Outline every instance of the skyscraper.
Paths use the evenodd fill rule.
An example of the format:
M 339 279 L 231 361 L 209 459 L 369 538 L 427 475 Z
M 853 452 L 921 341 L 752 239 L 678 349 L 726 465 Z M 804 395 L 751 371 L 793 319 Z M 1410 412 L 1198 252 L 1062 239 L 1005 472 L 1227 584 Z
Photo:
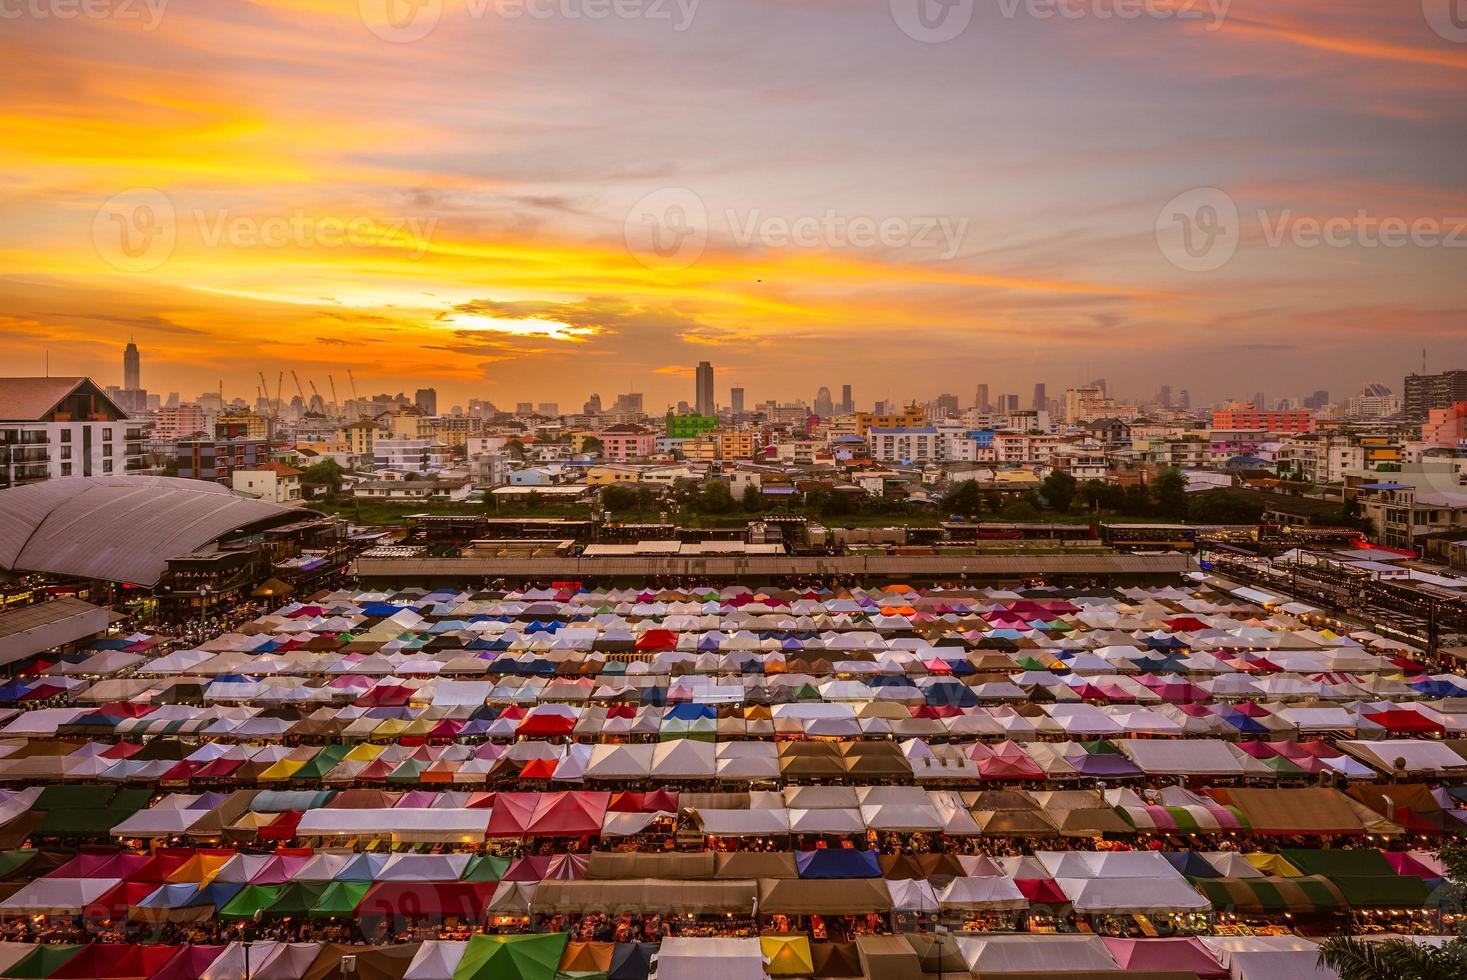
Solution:
M 438 415 L 437 406 L 437 392 L 434 387 L 416 389 L 414 400 L 415 405 L 421 414 L 425 416 L 434 416 Z
M 854 405 L 852 387 L 849 383 L 842 386 L 842 397 L 840 407 L 841 414 L 850 414 L 854 413 Z
M 712 416 L 716 412 L 714 396 L 714 373 L 710 362 L 702 361 L 697 365 L 695 380 L 695 411 L 701 415 Z
M 731 412 L 736 415 L 743 414 L 745 410 L 745 389 L 741 387 L 734 387 L 730 389 L 730 404 Z
M 823 418 L 831 417 L 835 414 L 833 399 L 828 387 L 820 387 L 814 401 L 814 414 Z
M 1034 387 L 1033 401 L 1032 408 L 1038 411 L 1043 411 L 1047 409 L 1047 396 L 1046 385 L 1043 383 L 1036 383 Z
M 991 404 L 989 400 L 989 386 L 986 384 L 978 384 L 976 392 L 975 409 L 980 412 L 987 412 L 991 411 Z
M 124 351 L 123 360 L 123 389 L 128 390 L 141 390 L 140 375 L 140 354 L 139 350 L 133 341 L 129 340 Z

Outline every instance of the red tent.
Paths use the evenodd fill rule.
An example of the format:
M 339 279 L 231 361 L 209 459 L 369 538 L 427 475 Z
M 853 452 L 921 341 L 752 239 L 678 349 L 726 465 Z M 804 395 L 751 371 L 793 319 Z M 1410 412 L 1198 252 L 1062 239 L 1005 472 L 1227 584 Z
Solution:
M 1407 709 L 1393 709 L 1385 711 L 1363 714 L 1363 718 L 1380 725 L 1393 734 L 1445 734 L 1445 727 L 1413 710 Z
M 301 811 L 285 811 L 269 824 L 258 829 L 257 836 L 261 841 L 274 841 L 287 840 L 294 837 L 303 815 Z
M 635 642 L 634 649 L 640 652 L 657 652 L 672 651 L 676 649 L 678 640 L 678 634 L 672 631 L 663 629 L 652 629 L 644 632 L 638 636 Z
M 122 881 L 83 908 L 86 918 L 119 920 L 126 917 L 130 906 L 138 904 L 151 893 L 157 890 L 158 884 L 154 882 L 130 881 Z
M 150 980 L 197 980 L 222 953 L 226 947 L 207 945 L 189 945 L 184 947 L 158 971 L 151 976 Z
M 455 882 L 384 881 L 374 883 L 355 910 L 358 920 L 386 918 L 394 920 L 427 919 L 438 921 L 449 918 L 478 922 L 482 920 L 485 908 L 497 887 L 497 883 Z
M 160 970 L 182 950 L 183 946 L 173 945 L 110 943 L 90 943 L 68 960 L 51 977 L 67 980 L 86 978 L 124 978 L 151 977 Z
M 1021 892 L 1031 903 L 1040 904 L 1067 904 L 1069 900 L 1052 879 L 1016 879 L 1015 884 Z
M 531 823 L 541 794 L 535 793 L 498 793 L 494 800 L 487 831 L 488 837 L 522 837 Z
M 578 836 L 599 835 L 609 801 L 609 794 L 604 792 L 575 791 L 541 794 L 527 830 L 527 836 Z
M 1102 937 L 1102 941 L 1119 966 L 1124 970 L 1145 971 L 1176 971 L 1194 974 L 1202 980 L 1222 980 L 1230 975 L 1196 937 L 1179 937 L 1139 939 Z

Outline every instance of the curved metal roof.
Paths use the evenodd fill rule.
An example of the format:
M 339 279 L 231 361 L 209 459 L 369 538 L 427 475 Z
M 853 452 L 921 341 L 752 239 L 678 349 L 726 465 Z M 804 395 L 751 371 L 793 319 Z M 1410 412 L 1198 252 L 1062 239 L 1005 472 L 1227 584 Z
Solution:
M 194 553 L 225 534 L 258 523 L 283 523 L 300 515 L 301 511 L 236 495 L 222 485 L 201 481 L 149 476 L 100 476 L 57 479 L 0 491 L 0 566 L 10 570 L 40 572 L 149 586 L 157 584 L 171 557 Z

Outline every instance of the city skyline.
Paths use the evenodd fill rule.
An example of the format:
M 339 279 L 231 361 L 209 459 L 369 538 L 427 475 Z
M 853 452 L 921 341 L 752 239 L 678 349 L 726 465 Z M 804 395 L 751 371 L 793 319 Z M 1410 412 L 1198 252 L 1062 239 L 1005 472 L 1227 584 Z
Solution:
M 689 22 L 481 16 L 447 3 L 438 29 L 407 43 L 364 24 L 357 4 L 201 1 L 144 23 L 96 18 L 18 18 L 0 39 L 8 98 L 0 302 L 0 351 L 16 373 L 62 372 L 113 380 L 115 347 L 131 335 L 151 350 L 149 386 L 184 390 L 192 378 L 350 365 L 368 388 L 438 387 L 448 401 L 576 400 L 633 376 L 652 402 L 680 401 L 696 364 L 714 354 L 722 387 L 804 392 L 812 356 L 840 351 L 839 381 L 895 402 L 1003 376 L 1018 393 L 1041 381 L 1057 390 L 1102 373 L 1124 391 L 1149 393 L 1162 376 L 1207 402 L 1244 390 L 1297 387 L 1345 392 L 1416 369 L 1425 346 L 1434 371 L 1467 360 L 1467 294 L 1453 247 L 1370 245 L 1370 229 L 1383 221 L 1444 224 L 1467 211 L 1458 178 L 1467 48 L 1436 33 L 1416 5 L 1231 3 L 1221 23 L 976 14 L 969 29 L 939 45 L 905 34 L 886 3 L 697 5 Z M 1241 215 L 1235 255 L 1213 270 L 1182 268 L 1157 233 L 1175 199 L 1216 187 Z M 694 213 L 702 240 L 690 265 L 646 251 L 641 220 Z M 1307 222 L 1349 221 L 1345 248 L 1302 241 Z M 893 224 L 884 244 L 857 241 L 861 222 Z M 734 71 L 744 63 L 780 66 L 780 73 Z M 318 69 L 325 37 L 333 69 Z

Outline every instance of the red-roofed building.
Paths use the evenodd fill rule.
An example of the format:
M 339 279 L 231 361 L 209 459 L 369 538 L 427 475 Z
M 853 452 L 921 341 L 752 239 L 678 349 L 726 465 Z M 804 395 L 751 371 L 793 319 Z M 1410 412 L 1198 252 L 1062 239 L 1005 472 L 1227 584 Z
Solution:
M 299 503 L 302 499 L 301 481 L 302 471 L 279 462 L 268 462 L 251 469 L 237 470 L 232 474 L 232 488 L 236 492 L 271 502 L 288 505 Z

